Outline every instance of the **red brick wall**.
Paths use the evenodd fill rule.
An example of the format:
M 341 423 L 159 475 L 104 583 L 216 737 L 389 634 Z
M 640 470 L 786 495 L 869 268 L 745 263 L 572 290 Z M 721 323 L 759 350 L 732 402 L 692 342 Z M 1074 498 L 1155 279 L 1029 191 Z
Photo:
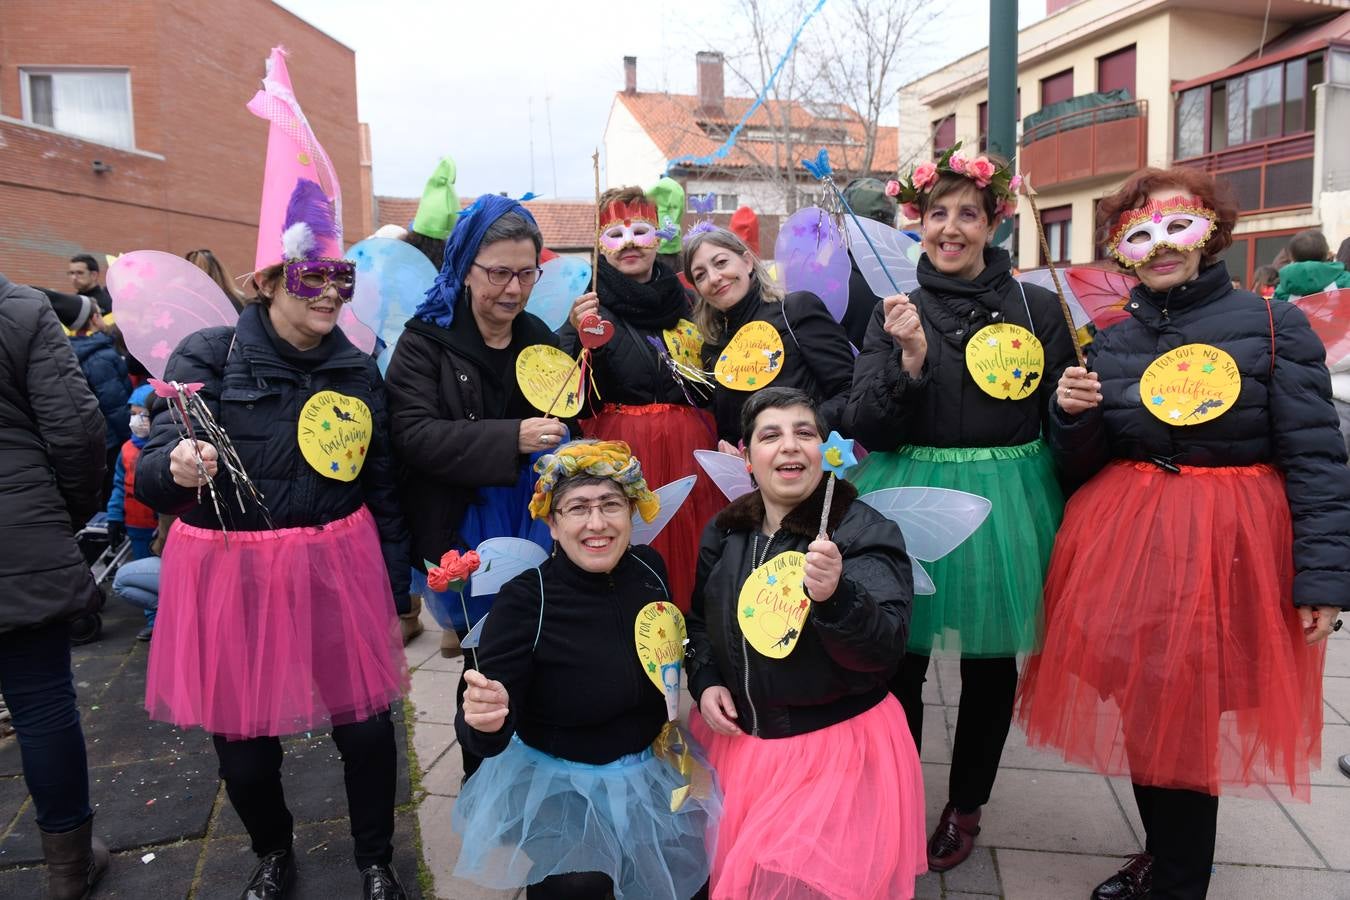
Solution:
M 354 52 L 268 0 L 84 0 L 74 21 L 70 6 L 39 0 L 6 0 L 0 7 L 0 117 L 22 118 L 19 69 L 23 66 L 104 65 L 130 69 L 136 147 L 146 153 L 130 153 L 11 122 L 0 121 L 0 268 L 11 280 L 64 287 L 67 257 L 76 252 L 119 253 L 134 249 L 160 249 L 179 254 L 198 247 L 211 247 L 234 275 L 252 269 L 268 125 L 243 107 L 259 87 L 265 58 L 275 43 L 289 49 L 288 66 L 298 98 L 319 139 L 331 157 L 344 190 L 344 227 L 349 242 L 363 238 L 369 200 L 362 192 Z M 112 165 L 113 172 L 96 176 L 91 169 L 94 158 Z

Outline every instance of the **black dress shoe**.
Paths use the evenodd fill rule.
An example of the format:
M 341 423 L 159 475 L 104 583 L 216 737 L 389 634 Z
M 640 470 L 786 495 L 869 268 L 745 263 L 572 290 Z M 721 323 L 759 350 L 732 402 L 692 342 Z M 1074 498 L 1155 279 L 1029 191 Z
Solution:
M 1091 900 L 1147 900 L 1151 889 L 1151 873 L 1153 861 L 1151 854 L 1141 853 L 1132 855 L 1127 863 L 1113 876 L 1097 886 L 1091 896 Z
M 271 853 L 261 858 L 250 879 L 240 896 L 240 900 L 281 900 L 286 894 L 295 877 L 295 858 L 292 850 L 284 850 Z
M 407 900 L 407 895 L 402 886 L 392 865 L 375 865 L 362 870 L 363 882 L 363 900 Z

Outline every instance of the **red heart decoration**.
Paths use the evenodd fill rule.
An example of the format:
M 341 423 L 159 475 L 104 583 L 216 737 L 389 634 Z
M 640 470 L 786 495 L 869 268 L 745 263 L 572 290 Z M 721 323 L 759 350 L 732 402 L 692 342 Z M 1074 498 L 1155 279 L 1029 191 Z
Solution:
M 580 319 L 580 326 L 578 331 L 581 344 L 588 349 L 595 349 L 603 346 L 609 342 L 614 335 L 614 326 L 610 321 L 602 319 L 597 313 L 590 313 Z

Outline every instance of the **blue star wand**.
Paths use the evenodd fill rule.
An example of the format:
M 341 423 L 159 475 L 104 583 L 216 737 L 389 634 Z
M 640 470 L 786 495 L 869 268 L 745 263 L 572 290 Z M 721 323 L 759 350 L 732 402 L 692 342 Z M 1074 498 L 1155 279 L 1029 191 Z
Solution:
M 818 179 L 826 190 L 828 197 L 848 214 L 877 260 L 895 292 L 901 293 L 900 288 L 866 230 L 862 226 L 847 200 L 833 179 L 827 148 L 822 147 L 814 160 L 804 159 L 802 164 L 812 176 Z
M 857 464 L 853 440 L 844 438 L 836 431 L 832 431 L 825 443 L 821 445 L 822 467 L 828 474 L 828 478 L 818 534 L 823 538 L 828 538 L 827 527 L 831 510 L 836 476 L 842 477 L 847 470 Z

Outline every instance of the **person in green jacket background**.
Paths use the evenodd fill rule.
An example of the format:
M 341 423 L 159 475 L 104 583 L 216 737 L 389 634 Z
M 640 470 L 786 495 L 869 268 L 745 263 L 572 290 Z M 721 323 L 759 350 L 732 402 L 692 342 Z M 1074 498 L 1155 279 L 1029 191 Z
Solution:
M 1333 287 L 1343 288 L 1350 287 L 1350 274 L 1343 263 L 1332 259 L 1328 242 L 1323 233 L 1317 229 L 1309 229 L 1299 233 L 1292 238 L 1287 249 L 1292 261 L 1279 270 L 1280 279 L 1273 298 L 1280 300 L 1289 300 L 1323 291 Z

